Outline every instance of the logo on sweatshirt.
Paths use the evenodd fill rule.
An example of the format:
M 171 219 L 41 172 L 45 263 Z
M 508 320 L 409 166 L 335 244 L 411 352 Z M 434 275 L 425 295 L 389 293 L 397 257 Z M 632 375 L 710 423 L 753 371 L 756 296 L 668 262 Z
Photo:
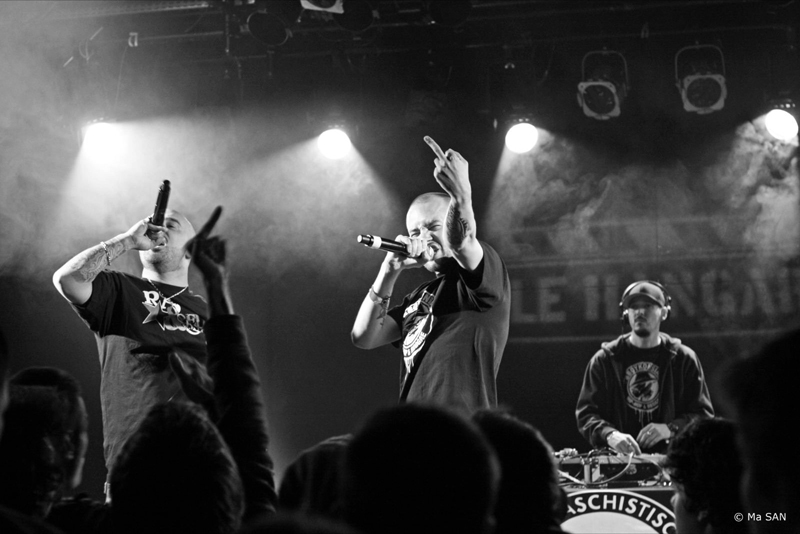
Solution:
M 658 408 L 660 396 L 659 383 L 659 367 L 652 362 L 642 361 L 632 365 L 626 369 L 625 373 L 626 397 L 627 405 L 640 414 L 650 414 Z

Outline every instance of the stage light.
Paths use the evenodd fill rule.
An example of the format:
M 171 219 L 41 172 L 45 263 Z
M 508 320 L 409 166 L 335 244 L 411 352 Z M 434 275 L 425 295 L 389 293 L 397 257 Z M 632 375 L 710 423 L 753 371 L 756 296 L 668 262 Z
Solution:
M 615 51 L 602 50 L 600 51 L 591 51 L 584 55 L 582 62 L 582 80 L 578 85 L 578 92 L 577 96 L 578 104 L 583 110 L 586 116 L 600 120 L 606 120 L 620 115 L 622 103 L 627 95 L 629 86 L 628 79 L 627 62 L 622 54 Z
M 110 126 L 116 121 L 98 115 L 96 118 L 85 120 L 83 122 L 80 126 L 80 136 L 81 144 L 85 143 L 86 139 L 91 135 L 91 137 L 103 137 L 103 134 L 107 135 L 114 129 Z
M 81 129 L 81 152 L 96 161 L 112 161 L 119 156 L 120 151 L 124 150 L 125 141 L 120 124 L 112 121 L 105 121 L 101 119 L 93 121 L 84 125 Z
M 345 131 L 339 128 L 331 128 L 319 135 L 318 142 L 318 146 L 323 155 L 330 159 L 341 159 L 349 153 L 352 145 L 349 137 Z
M 538 140 L 538 131 L 535 126 L 526 120 L 522 119 L 514 122 L 507 131 L 505 138 L 505 144 L 508 149 L 515 153 L 520 154 L 526 153 L 533 149 Z
M 784 108 L 776 108 L 767 113 L 765 120 L 765 125 L 768 132 L 775 138 L 784 141 L 792 140 L 798 133 L 798 124 L 794 115 Z
M 706 114 L 723 109 L 727 93 L 725 73 L 724 55 L 719 47 L 712 45 L 694 45 L 681 48 L 675 55 L 675 68 L 676 84 L 681 96 L 685 111 L 701 114 Z

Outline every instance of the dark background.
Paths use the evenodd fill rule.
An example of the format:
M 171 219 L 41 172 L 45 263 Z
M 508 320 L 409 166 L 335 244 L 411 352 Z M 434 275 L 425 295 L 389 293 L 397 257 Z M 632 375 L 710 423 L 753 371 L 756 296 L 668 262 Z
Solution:
M 392 237 L 404 231 L 404 209 L 417 194 L 437 189 L 425 134 L 469 159 L 479 234 L 506 259 L 514 287 L 510 337 L 498 378 L 501 403 L 540 428 L 555 447 L 589 448 L 575 429 L 574 408 L 584 368 L 600 343 L 623 332 L 617 303 L 624 287 L 639 278 L 665 282 L 673 297 L 673 315 L 663 327 L 699 353 L 715 400 L 719 392 L 716 380 L 725 362 L 753 352 L 766 340 L 797 324 L 800 316 L 800 217 L 796 138 L 783 144 L 765 134 L 762 116 L 769 98 L 795 95 L 800 81 L 796 44 L 799 8 L 795 1 L 571 2 L 374 0 L 369 7 L 379 16 L 366 31 L 348 31 L 327 12 L 299 10 L 299 0 L 264 2 L 1 2 L 0 12 L 0 323 L 13 351 L 14 368 L 52 364 L 72 372 L 81 381 L 90 414 L 91 440 L 83 490 L 99 497 L 104 477 L 97 354 L 93 337 L 51 285 L 52 272 L 77 252 L 122 232 L 150 212 L 160 181 L 172 180 L 172 205 L 200 224 L 217 204 L 225 206 L 217 232 L 229 239 L 235 308 L 244 318 L 263 383 L 278 476 L 299 451 L 327 437 L 350 432 L 373 410 L 396 402 L 400 357 L 392 347 L 360 352 L 349 341 L 351 323 L 383 256 L 355 243 L 360 232 Z M 723 50 L 728 93 L 723 110 L 703 116 L 684 111 L 675 83 L 675 54 L 681 47 L 703 43 Z M 601 122 L 584 116 L 575 99 L 584 54 L 604 50 L 620 51 L 627 61 L 629 89 L 619 118 Z M 534 151 L 518 157 L 503 150 L 502 123 L 509 112 L 530 111 L 541 135 Z M 313 140 L 331 116 L 349 121 L 356 151 L 343 160 L 329 161 L 319 155 Z M 246 20 L 256 10 L 284 18 L 292 34 L 283 45 L 268 45 L 256 38 Z M 114 122 L 101 134 L 81 136 L 83 123 L 101 117 Z M 425 279 L 425 272 L 404 273 L 397 294 Z M 139 273 L 138 257 L 127 255 L 114 268 Z M 471 7 L 461 19 L 457 7 Z

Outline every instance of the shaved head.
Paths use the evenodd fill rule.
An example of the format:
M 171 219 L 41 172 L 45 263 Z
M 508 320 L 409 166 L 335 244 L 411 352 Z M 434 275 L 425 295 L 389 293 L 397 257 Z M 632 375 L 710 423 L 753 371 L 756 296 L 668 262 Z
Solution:
M 193 237 L 197 233 L 193 225 L 185 215 L 177 210 L 167 209 L 165 213 L 165 220 L 171 217 L 179 221 L 183 225 L 185 225 L 190 232 Z
M 413 200 L 409 208 L 419 205 L 426 205 L 440 203 L 444 205 L 449 205 L 450 199 L 448 195 L 444 193 L 434 192 L 428 192 L 420 195 Z

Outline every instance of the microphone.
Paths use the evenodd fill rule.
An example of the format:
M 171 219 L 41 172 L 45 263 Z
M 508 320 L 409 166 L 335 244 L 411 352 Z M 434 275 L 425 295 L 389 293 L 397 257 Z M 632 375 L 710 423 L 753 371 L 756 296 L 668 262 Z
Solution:
M 150 219 L 152 224 L 159 226 L 163 226 L 166 211 L 171 189 L 169 180 L 164 180 L 160 187 L 155 206 L 153 215 Z
M 408 250 L 405 244 L 377 236 L 369 235 L 360 235 L 356 238 L 358 242 L 363 244 L 369 248 L 383 250 L 405 255 L 408 255 Z

